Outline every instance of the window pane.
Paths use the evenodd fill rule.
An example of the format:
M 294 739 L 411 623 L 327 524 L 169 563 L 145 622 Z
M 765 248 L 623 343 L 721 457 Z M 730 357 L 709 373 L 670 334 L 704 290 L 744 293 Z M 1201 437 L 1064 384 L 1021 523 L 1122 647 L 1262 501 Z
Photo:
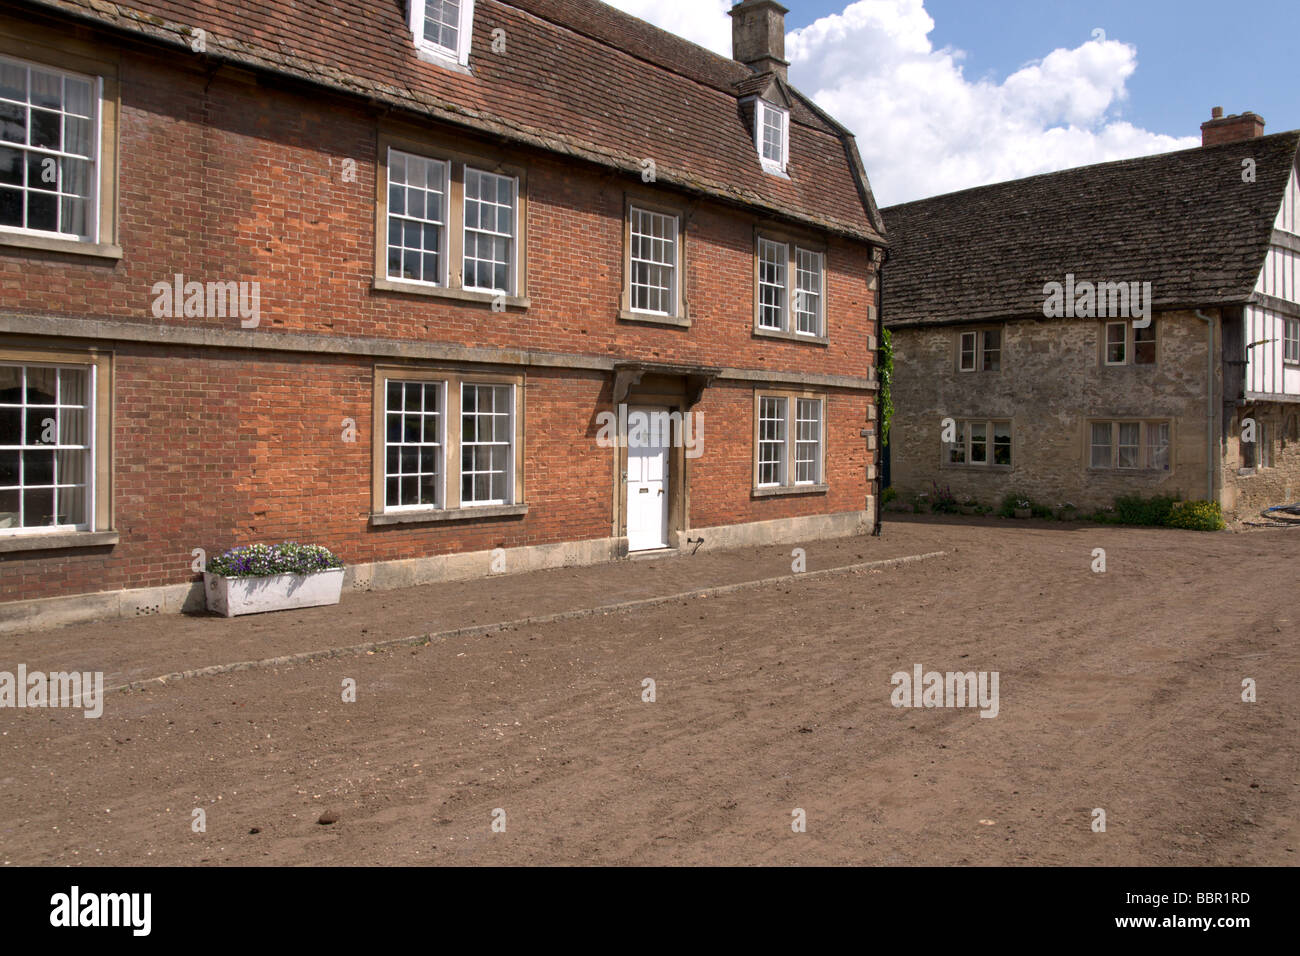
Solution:
M 948 460 L 950 464 L 966 464 L 966 423 L 958 420 L 955 424 L 954 442 L 948 445 Z
M 513 473 L 511 464 L 513 447 L 513 388 L 509 386 L 476 385 L 466 384 L 462 387 L 461 438 L 462 504 L 506 504 L 512 500 Z
M 975 370 L 976 332 L 967 332 L 960 335 L 960 370 Z
M 1000 371 L 1000 356 L 1001 334 L 1000 330 L 984 330 L 983 335 L 983 363 L 982 367 L 984 371 Z
M 788 246 L 759 237 L 759 327 L 783 331 L 786 326 L 785 312 L 786 292 L 786 273 L 788 257 Z
M 1136 423 L 1119 423 L 1118 457 L 1118 468 L 1137 468 L 1139 464 L 1139 447 L 1140 425 Z
M 444 236 L 445 225 L 443 213 L 446 189 L 447 163 L 390 150 L 388 166 L 389 188 L 388 260 L 390 277 L 437 284 L 442 284 Z
M 1157 423 L 1147 425 L 1147 435 L 1148 467 L 1160 470 L 1169 470 L 1169 423 Z
M 511 294 L 513 289 L 509 279 L 514 243 L 515 220 L 514 197 L 514 179 L 465 167 L 465 200 L 464 273 L 466 286 Z
M 1011 465 L 1011 423 L 994 423 L 993 427 L 994 441 L 994 451 L 993 464 L 1007 466 Z
M 1154 318 L 1150 325 L 1145 328 L 1134 327 L 1133 331 L 1134 339 L 1134 354 L 1133 358 L 1134 364 L 1155 364 L 1156 358 L 1156 338 Z
M 385 388 L 386 413 L 385 446 L 385 506 L 389 508 L 402 507 L 440 507 L 439 494 L 443 450 L 441 444 L 442 382 L 389 380 Z
M 798 399 L 796 403 L 795 462 L 796 469 L 795 483 L 814 484 L 819 481 L 820 455 L 822 427 L 822 402 L 818 399 Z
M 668 315 L 676 315 L 677 218 L 632 207 L 631 212 L 630 234 L 631 278 L 631 300 L 633 309 Z
M 1092 467 L 1103 468 L 1110 468 L 1113 462 L 1111 445 L 1112 439 L 1112 427 L 1110 423 L 1093 423 L 1091 427 L 1091 450 L 1090 463 Z
M 774 397 L 761 397 L 759 413 L 759 447 L 758 452 L 760 485 L 779 485 L 785 482 L 786 438 L 786 399 Z
M 1111 323 L 1106 325 L 1106 357 L 1105 361 L 1109 364 L 1123 364 L 1126 360 L 1126 333 L 1127 327 L 1125 323 Z
M 796 331 L 804 334 L 823 335 L 821 323 L 822 305 L 823 258 L 821 253 L 796 248 L 796 270 L 795 297 Z
M 983 464 L 988 462 L 987 435 L 988 423 L 970 423 L 969 427 L 970 435 L 970 463 L 975 464 Z

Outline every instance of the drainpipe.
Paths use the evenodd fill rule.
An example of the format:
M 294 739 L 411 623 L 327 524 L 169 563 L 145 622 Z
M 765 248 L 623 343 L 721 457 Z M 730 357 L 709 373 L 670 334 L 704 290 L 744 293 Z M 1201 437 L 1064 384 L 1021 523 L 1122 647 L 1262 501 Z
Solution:
M 1216 452 L 1214 430 L 1214 318 L 1197 309 L 1193 315 L 1207 323 L 1207 501 L 1215 501 L 1214 469 Z
M 882 393 L 877 387 L 874 415 L 874 428 L 876 440 L 875 461 L 875 477 L 872 487 L 875 512 L 873 536 L 880 536 L 882 531 L 882 518 L 883 506 L 881 500 L 884 449 Z M 879 387 L 881 363 L 884 346 L 883 295 L 884 267 L 889 257 L 889 250 L 885 249 L 876 273 L 877 287 L 877 345 L 874 369 L 877 382 Z

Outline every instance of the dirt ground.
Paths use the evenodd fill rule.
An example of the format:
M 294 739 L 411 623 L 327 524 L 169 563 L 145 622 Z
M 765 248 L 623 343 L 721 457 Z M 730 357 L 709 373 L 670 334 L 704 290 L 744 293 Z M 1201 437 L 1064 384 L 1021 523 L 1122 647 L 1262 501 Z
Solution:
M 883 537 L 807 543 L 809 570 L 944 549 L 945 556 L 887 569 L 790 581 L 731 594 L 348 657 L 189 679 L 109 696 L 100 720 L 69 710 L 0 710 L 0 864 L 1295 864 L 1300 843 L 1300 655 L 1295 581 L 1300 530 L 1218 534 L 1013 521 L 918 518 L 891 519 Z M 238 620 L 153 618 L 0 638 L 0 668 L 102 667 L 118 678 L 396 637 L 789 572 L 788 546 L 348 596 L 340 607 Z M 987 720 L 972 708 L 894 708 L 890 675 L 923 669 L 999 672 L 999 715 Z M 1241 701 L 1243 678 L 1257 681 L 1258 701 Z M 1106 550 L 1106 573 L 1093 573 L 1093 548 Z M 356 680 L 356 703 L 341 700 L 344 679 Z M 1094 808 L 1106 810 L 1106 832 L 1092 832 Z M 806 811 L 806 833 L 791 830 L 794 809 Z M 206 811 L 206 832 L 192 832 L 193 810 Z M 655 680 L 655 702 L 642 701 L 644 678 Z

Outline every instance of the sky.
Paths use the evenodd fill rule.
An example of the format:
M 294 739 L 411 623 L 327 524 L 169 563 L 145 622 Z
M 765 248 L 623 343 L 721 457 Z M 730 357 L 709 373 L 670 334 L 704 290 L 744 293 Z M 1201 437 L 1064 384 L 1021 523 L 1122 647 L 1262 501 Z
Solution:
M 782 0 L 788 9 L 786 47 L 791 82 L 854 133 L 878 204 L 882 207 L 961 189 L 1070 167 L 1199 146 L 1201 124 L 1218 105 L 1228 114 L 1252 111 L 1264 116 L 1267 133 L 1300 128 L 1300 103 L 1295 76 L 1300 7 L 1296 0 L 1253 0 L 1228 6 L 1219 0 L 796 0 Z M 730 0 L 605 0 L 610 4 L 724 55 L 731 56 Z

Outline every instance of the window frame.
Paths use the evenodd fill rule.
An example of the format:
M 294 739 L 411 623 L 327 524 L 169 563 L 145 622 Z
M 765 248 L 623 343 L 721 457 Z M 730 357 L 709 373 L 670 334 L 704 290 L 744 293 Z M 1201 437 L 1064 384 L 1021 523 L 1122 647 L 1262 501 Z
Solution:
M 954 367 L 959 374 L 975 373 L 999 373 L 1002 367 L 1001 358 L 1005 350 L 1005 325 L 986 325 L 972 328 L 958 329 L 954 337 Z M 968 336 L 973 338 L 971 357 L 972 364 L 969 368 L 962 365 L 965 354 L 964 343 Z M 996 352 L 998 364 L 997 368 L 985 368 L 990 351 Z M 998 336 L 997 349 L 990 350 L 988 340 L 990 333 Z
M 807 236 L 758 225 L 754 229 L 753 262 L 753 335 L 819 345 L 829 345 L 829 294 L 828 249 L 826 245 Z M 763 290 L 774 286 L 763 281 L 764 244 L 783 251 L 784 259 L 783 281 L 781 288 L 781 327 L 777 328 L 764 323 Z M 805 332 L 798 329 L 799 313 L 797 306 L 805 290 L 799 288 L 800 278 L 799 260 L 801 255 L 817 257 L 819 287 L 817 309 L 818 332 Z
M 826 393 L 806 390 L 789 390 L 761 388 L 754 391 L 753 406 L 752 497 L 762 497 L 795 494 L 824 493 L 830 488 L 827 473 L 829 400 Z M 780 482 L 760 483 L 763 446 L 772 444 L 771 440 L 762 439 L 761 421 L 764 401 L 783 401 L 783 420 L 781 470 Z M 817 401 L 819 408 L 819 424 L 815 462 L 816 477 L 814 481 L 798 480 L 798 445 L 808 443 L 799 439 L 797 427 L 800 402 Z
M 494 296 L 501 294 L 511 297 L 515 296 L 518 287 L 519 207 L 520 177 L 481 168 L 469 163 L 463 163 L 461 169 L 462 176 L 461 203 L 461 241 L 460 274 L 464 291 L 486 293 Z M 508 237 L 509 247 L 509 258 L 506 265 L 507 273 L 507 288 L 503 290 L 470 285 L 465 282 L 465 237 L 470 231 L 466 211 L 470 199 L 465 185 L 471 172 L 484 176 L 508 180 L 511 188 L 511 230 Z M 499 237 L 500 234 L 479 228 L 471 231 Z
M 687 294 L 688 274 L 687 244 L 689 237 L 688 216 L 684 209 L 649 198 L 643 194 L 628 192 L 624 198 L 622 263 L 623 275 L 618 319 L 622 321 L 684 327 L 690 327 L 691 321 Z M 675 255 L 672 299 L 675 311 L 668 313 L 635 309 L 632 306 L 632 227 L 634 210 L 675 219 Z
M 379 525 L 452 520 L 527 513 L 528 506 L 524 496 L 525 428 L 524 402 L 526 375 L 522 373 L 505 373 L 489 369 L 481 372 L 473 368 L 402 365 L 377 365 L 374 372 L 373 412 L 371 525 Z M 439 383 L 442 396 L 439 505 L 389 505 L 387 501 L 387 389 L 390 382 Z M 509 498 L 503 502 L 466 502 L 462 500 L 462 432 L 463 398 L 465 386 L 506 386 L 510 388 L 510 444 L 507 467 Z
M 0 246 L 59 252 L 108 260 L 122 259 L 123 252 L 118 242 L 118 187 L 120 91 L 118 55 L 97 44 L 69 37 L 66 31 L 55 31 L 34 25 L 23 25 L 19 34 L 11 26 L 0 22 L 0 56 L 27 67 L 91 80 L 95 116 L 91 134 L 95 152 L 91 177 L 87 232 L 82 236 L 16 227 L 0 227 Z M 25 145 L 17 148 L 25 154 L 28 150 Z
M 788 178 L 790 125 L 790 113 L 788 109 L 769 102 L 761 97 L 756 97 L 755 104 L 754 141 L 760 163 L 765 172 Z M 781 132 L 781 157 L 777 160 L 768 158 L 765 153 L 765 136 L 768 114 L 775 114 L 779 119 L 778 126 Z
M 527 249 L 528 241 L 528 206 L 527 169 L 506 161 L 504 155 L 487 150 L 475 152 L 453 147 L 443 140 L 414 138 L 419 132 L 402 129 L 380 132 L 375 173 L 375 251 L 373 288 L 378 291 L 406 293 L 488 305 L 495 311 L 529 309 Z M 388 275 L 389 184 L 391 155 L 395 151 L 445 165 L 447 186 L 444 232 L 446 239 L 440 284 Z M 512 264 L 508 274 L 513 288 L 508 293 L 466 286 L 464 273 L 466 180 L 466 168 L 474 171 L 514 179 L 513 241 L 511 245 Z
M 1283 361 L 1285 365 L 1300 366 L 1300 318 L 1283 317 Z
M 423 36 L 427 11 L 427 0 L 410 0 L 408 24 L 412 32 L 417 51 L 426 54 L 445 65 L 456 65 L 467 69 L 473 34 L 473 20 L 475 0 L 459 0 L 458 37 L 458 48 L 454 50 L 428 40 Z
M 1014 419 L 1009 417 L 963 417 L 954 419 L 956 430 L 954 443 L 941 440 L 941 467 L 963 469 L 972 468 L 991 471 L 1013 471 L 1017 457 Z M 998 464 L 995 460 L 1000 443 L 997 438 L 997 428 L 1004 425 L 1009 433 L 1007 437 L 1009 460 L 1006 464 Z M 975 461 L 973 451 L 975 442 L 974 433 L 975 426 L 982 426 L 984 430 L 983 444 L 985 457 L 983 461 Z M 953 461 L 953 451 L 960 449 L 962 461 Z
M 1157 319 L 1152 317 L 1149 324 L 1141 329 L 1134 329 L 1133 319 L 1111 319 L 1100 322 L 1099 351 L 1099 364 L 1105 367 L 1115 368 L 1128 366 L 1137 367 L 1155 367 L 1159 366 L 1160 338 Z M 1110 330 L 1114 327 L 1123 327 L 1124 331 L 1123 341 L 1119 344 L 1123 349 L 1123 358 L 1118 361 L 1110 361 Z M 1151 345 L 1152 357 L 1151 362 L 1138 362 L 1137 357 L 1138 345 Z M 1151 338 L 1138 342 L 1138 332 L 1149 332 Z
M 1085 420 L 1084 445 L 1084 463 L 1087 471 L 1101 473 L 1129 473 L 1172 474 L 1174 470 L 1174 449 L 1175 429 L 1173 419 L 1141 418 L 1124 417 L 1118 418 L 1104 418 L 1090 417 Z M 1138 426 L 1139 432 L 1136 444 L 1138 464 L 1134 466 L 1123 466 L 1119 464 L 1121 447 L 1135 447 L 1129 444 L 1121 445 L 1121 426 Z M 1151 449 L 1149 428 L 1167 428 L 1168 438 L 1165 448 L 1166 467 L 1162 468 L 1151 465 Z M 1110 440 L 1107 446 L 1097 445 L 1093 439 L 1093 427 L 1110 425 Z M 1096 447 L 1109 447 L 1111 464 L 1107 465 L 1094 464 L 1092 450 Z
M 87 411 L 86 520 L 79 526 L 59 525 L 22 527 L 0 529 L 0 551 L 47 547 L 76 547 L 78 540 L 90 545 L 116 543 L 117 535 L 113 530 L 113 478 L 112 467 L 114 366 L 112 351 L 89 350 L 82 352 L 0 348 L 0 364 L 11 366 L 83 369 L 87 374 Z

